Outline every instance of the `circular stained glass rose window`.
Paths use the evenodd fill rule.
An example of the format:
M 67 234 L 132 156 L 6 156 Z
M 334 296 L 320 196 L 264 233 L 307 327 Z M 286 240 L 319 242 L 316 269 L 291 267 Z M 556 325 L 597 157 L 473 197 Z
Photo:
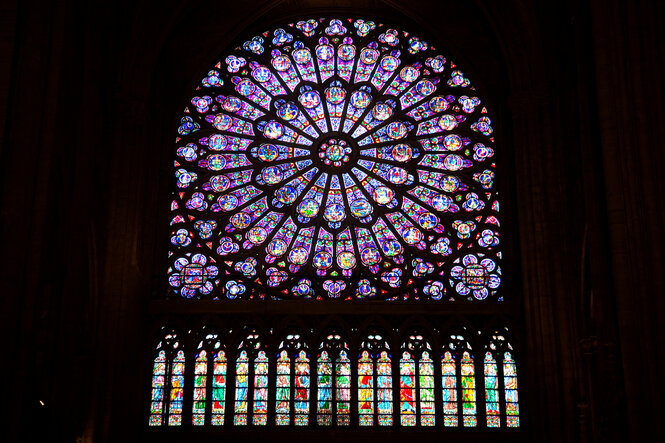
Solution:
M 268 298 L 486 299 L 495 295 L 500 282 L 499 205 L 494 187 L 494 142 L 491 118 L 467 77 L 432 44 L 410 33 L 365 20 L 312 19 L 293 23 L 243 41 L 208 72 L 199 85 L 180 122 L 176 143 L 175 184 L 172 207 L 171 287 L 188 297 L 239 298 Z M 219 270 L 185 278 L 182 264 L 193 257 Z M 241 294 L 227 294 L 226 283 L 232 280 L 248 289 Z M 483 258 L 477 264 L 461 266 L 470 256 Z M 326 281 L 342 281 L 332 292 Z

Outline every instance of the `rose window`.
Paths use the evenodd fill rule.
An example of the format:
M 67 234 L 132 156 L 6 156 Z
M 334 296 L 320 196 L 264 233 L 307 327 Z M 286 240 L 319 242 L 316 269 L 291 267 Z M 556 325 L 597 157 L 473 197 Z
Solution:
M 460 69 L 433 46 L 412 34 L 368 21 L 319 19 L 299 22 L 250 38 L 228 53 L 204 77 L 181 120 L 176 142 L 175 183 L 172 205 L 171 287 L 184 297 L 269 298 L 483 299 L 496 294 L 500 283 L 499 204 L 494 186 L 495 171 L 492 121 L 476 91 Z M 456 264 L 472 253 L 496 264 L 491 270 L 485 262 Z

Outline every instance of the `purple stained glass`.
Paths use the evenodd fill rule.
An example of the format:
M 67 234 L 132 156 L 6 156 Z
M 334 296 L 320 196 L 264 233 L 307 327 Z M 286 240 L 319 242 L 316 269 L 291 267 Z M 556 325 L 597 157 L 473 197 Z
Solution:
M 228 51 L 202 79 L 178 124 L 174 155 L 169 284 L 180 297 L 244 299 L 261 298 L 399 299 L 415 291 L 421 299 L 443 300 L 496 298 L 501 283 L 498 200 L 496 191 L 494 118 L 486 112 L 482 99 L 462 70 L 430 43 L 416 35 L 371 21 L 315 18 L 286 24 L 256 36 L 249 36 L 241 45 Z M 301 291 L 303 275 L 318 275 L 308 283 L 308 290 Z M 447 276 L 434 282 L 430 275 Z

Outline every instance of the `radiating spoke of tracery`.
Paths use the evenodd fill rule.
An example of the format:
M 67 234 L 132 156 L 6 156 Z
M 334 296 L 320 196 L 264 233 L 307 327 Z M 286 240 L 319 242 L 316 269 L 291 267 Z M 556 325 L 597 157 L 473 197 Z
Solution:
M 495 185 L 494 141 L 491 117 L 468 77 L 434 45 L 412 34 L 369 21 L 319 18 L 295 22 L 248 39 L 226 53 L 201 81 L 182 115 L 176 140 L 169 285 L 183 297 L 237 298 L 428 299 L 435 300 L 496 298 L 501 279 L 499 204 Z

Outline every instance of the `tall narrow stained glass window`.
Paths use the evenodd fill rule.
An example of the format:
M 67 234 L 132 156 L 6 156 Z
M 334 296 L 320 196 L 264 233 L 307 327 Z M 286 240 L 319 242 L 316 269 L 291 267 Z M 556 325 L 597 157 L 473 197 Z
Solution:
M 149 425 L 153 426 L 158 426 L 162 424 L 164 409 L 164 398 L 166 374 L 166 355 L 164 350 L 160 350 L 158 356 L 155 358 L 153 367 L 152 388 L 151 404 Z
M 171 391 L 169 407 L 169 426 L 177 426 L 181 425 L 182 417 L 185 379 L 185 358 L 184 351 L 178 350 L 176 356 L 172 362 L 171 379 Z
M 309 424 L 310 375 L 310 360 L 299 335 L 291 333 L 280 345 L 280 350 L 277 362 L 276 395 L 276 413 L 275 420 L 277 425 L 288 425 L 293 422 L 297 426 L 305 426 Z
M 206 424 L 208 411 L 210 407 L 210 424 L 215 425 L 222 425 L 224 418 L 224 406 L 226 382 L 226 357 L 217 334 L 206 333 L 203 338 L 199 339 L 195 356 L 192 413 L 192 423 L 196 426 L 202 426 Z
M 461 376 L 462 398 L 462 411 L 463 425 L 466 427 L 475 427 L 477 423 L 476 386 L 475 375 L 475 367 L 474 360 L 470 352 L 464 351 L 461 357 Z
M 248 381 L 249 377 L 249 360 L 247 355 L 247 351 L 243 350 L 237 358 L 235 378 L 235 413 L 234 424 L 239 425 L 247 425 L 248 407 L 248 395 L 249 385 Z
M 172 426 L 177 426 L 181 425 L 183 405 L 185 366 L 185 355 L 177 335 L 171 331 L 164 334 L 157 346 L 157 355 L 153 363 L 151 406 L 149 422 L 149 426 L 158 426 L 165 424 Z
M 461 423 L 462 427 L 477 427 L 477 411 L 476 374 L 473 350 L 470 343 L 466 340 L 464 335 L 454 334 L 449 337 L 448 344 L 442 349 L 441 366 L 441 394 L 443 406 L 444 427 L 458 427 Z M 463 334 L 468 335 L 466 329 Z
M 248 308 L 251 316 L 260 316 L 271 302 L 299 307 L 296 316 L 310 316 L 306 303 L 335 306 L 366 299 L 397 315 L 400 306 L 427 302 L 439 315 L 453 304 L 464 315 L 475 307 L 503 302 L 500 206 L 496 185 L 495 143 L 490 110 L 461 69 L 432 42 L 397 27 L 360 19 L 314 18 L 295 22 L 237 41 L 201 79 L 180 117 L 174 151 L 167 298 L 206 299 Z M 280 326 L 267 316 L 264 329 L 229 325 L 228 334 L 189 341 L 185 350 L 173 334 L 157 349 L 153 363 L 149 425 L 287 428 L 310 427 L 519 427 L 516 352 L 498 332 L 475 348 L 482 331 L 415 329 L 376 322 L 368 326 L 323 329 Z M 411 331 L 428 331 L 425 338 Z M 366 332 L 376 326 L 383 333 Z
M 239 344 L 239 354 L 236 361 L 234 421 L 234 425 L 246 425 L 250 423 L 249 417 L 251 413 L 251 424 L 261 426 L 267 424 L 268 399 L 269 371 L 269 360 L 263 345 L 256 333 L 251 333 Z
M 454 353 L 448 350 L 446 350 L 442 359 L 442 394 L 443 400 L 444 426 L 449 427 L 458 427 L 458 406 L 457 383 L 457 373 Z
M 268 400 L 268 391 L 269 375 L 268 360 L 265 351 L 259 351 L 254 363 L 254 392 L 253 415 L 253 425 L 265 425 L 267 422 Z
M 434 370 L 433 362 L 430 356 L 432 346 L 419 335 L 411 335 L 402 347 L 403 351 L 400 363 L 400 422 L 402 426 L 416 426 L 418 417 L 421 426 L 435 426 Z
M 194 383 L 194 388 L 193 409 L 192 416 L 193 424 L 200 426 L 205 424 L 206 401 L 207 393 L 207 383 L 208 359 L 206 350 L 200 350 L 196 357 L 194 373 L 195 374 Z
M 358 361 L 358 402 L 359 424 L 363 426 L 374 426 L 377 417 L 379 426 L 389 426 L 393 424 L 392 364 L 388 344 L 379 334 L 371 334 L 361 346 L 361 351 Z
M 517 382 L 517 367 L 513 355 L 512 345 L 496 330 L 486 350 L 484 360 L 486 411 L 488 427 L 502 427 L 502 414 L 505 414 L 505 427 L 519 427 L 519 406 Z
M 212 405 L 211 418 L 211 424 L 215 426 L 219 426 L 224 424 L 226 388 L 227 362 L 225 352 L 222 350 L 216 352 L 213 363 Z
M 318 400 L 317 405 L 317 423 L 322 426 L 329 426 L 335 423 L 340 426 L 348 426 L 350 421 L 351 373 L 351 363 L 348 357 L 348 345 L 336 334 L 331 334 L 321 344 L 318 358 L 317 377 Z

